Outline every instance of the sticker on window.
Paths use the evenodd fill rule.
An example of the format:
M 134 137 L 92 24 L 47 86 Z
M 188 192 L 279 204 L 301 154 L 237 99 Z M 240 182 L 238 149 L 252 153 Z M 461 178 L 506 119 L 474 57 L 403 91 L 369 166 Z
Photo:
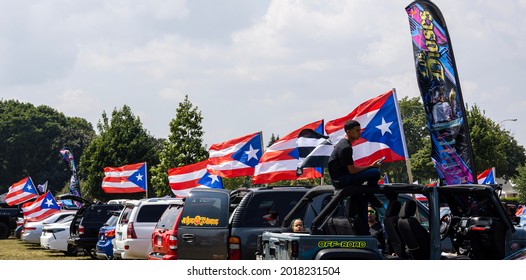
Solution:
M 210 218 L 208 217 L 203 217 L 198 215 L 194 217 L 193 218 L 188 216 L 184 217 L 180 222 L 184 225 L 205 226 L 215 226 L 219 225 L 219 219 Z

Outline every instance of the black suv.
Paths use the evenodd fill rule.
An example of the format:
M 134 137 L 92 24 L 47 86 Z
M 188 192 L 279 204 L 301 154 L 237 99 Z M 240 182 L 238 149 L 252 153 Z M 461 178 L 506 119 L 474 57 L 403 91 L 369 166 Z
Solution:
M 98 234 L 100 229 L 103 225 L 113 213 L 115 211 L 121 211 L 125 207 L 121 204 L 93 204 L 86 200 L 82 199 L 80 200 L 83 205 L 77 212 L 70 226 L 70 236 L 68 240 L 68 244 L 85 251 L 92 259 L 97 259 L 96 250 L 96 246 L 98 239 Z M 78 197 L 70 195 L 64 195 L 59 197 L 62 199 L 70 199 L 79 201 Z
M 192 190 L 186 200 L 186 204 L 182 213 L 178 233 L 178 259 L 255 259 L 257 237 L 265 231 L 272 231 L 280 228 L 282 220 L 311 187 L 274 186 L 270 187 L 243 189 L 234 190 L 230 194 L 227 190 L 198 188 Z

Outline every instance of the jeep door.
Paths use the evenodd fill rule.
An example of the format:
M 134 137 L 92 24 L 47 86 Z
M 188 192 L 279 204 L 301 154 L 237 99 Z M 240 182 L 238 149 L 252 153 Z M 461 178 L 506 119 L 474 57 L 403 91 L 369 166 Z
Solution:
M 229 191 L 221 189 L 211 189 L 197 188 L 192 190 L 186 200 L 179 224 L 178 237 L 178 259 L 227 259 L 228 256 L 227 243 L 229 235 Z

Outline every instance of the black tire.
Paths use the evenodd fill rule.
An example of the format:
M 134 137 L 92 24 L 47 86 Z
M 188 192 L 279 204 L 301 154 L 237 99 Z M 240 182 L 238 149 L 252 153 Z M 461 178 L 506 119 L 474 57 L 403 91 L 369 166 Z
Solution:
M 74 246 L 68 244 L 68 251 L 64 252 L 64 255 L 69 256 L 77 256 L 78 254 L 78 248 Z
M 7 239 L 9 237 L 10 233 L 8 225 L 4 224 L 5 223 L 0 223 L 0 239 Z

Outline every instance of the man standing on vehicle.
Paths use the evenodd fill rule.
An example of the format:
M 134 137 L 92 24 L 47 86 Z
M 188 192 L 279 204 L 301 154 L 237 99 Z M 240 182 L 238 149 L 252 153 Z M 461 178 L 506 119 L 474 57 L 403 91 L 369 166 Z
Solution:
M 368 166 L 357 166 L 354 164 L 352 142 L 360 138 L 361 130 L 360 123 L 354 120 L 348 120 L 344 125 L 345 137 L 336 144 L 328 162 L 328 170 L 333 186 L 337 189 L 353 185 L 361 185 L 366 182 L 368 186 L 377 186 L 381 175 L 379 169 L 381 160 L 377 160 L 372 164 Z M 376 207 L 381 207 L 382 205 L 372 194 L 361 199 L 361 203 L 358 215 L 361 223 L 368 232 L 367 215 L 367 200 Z

